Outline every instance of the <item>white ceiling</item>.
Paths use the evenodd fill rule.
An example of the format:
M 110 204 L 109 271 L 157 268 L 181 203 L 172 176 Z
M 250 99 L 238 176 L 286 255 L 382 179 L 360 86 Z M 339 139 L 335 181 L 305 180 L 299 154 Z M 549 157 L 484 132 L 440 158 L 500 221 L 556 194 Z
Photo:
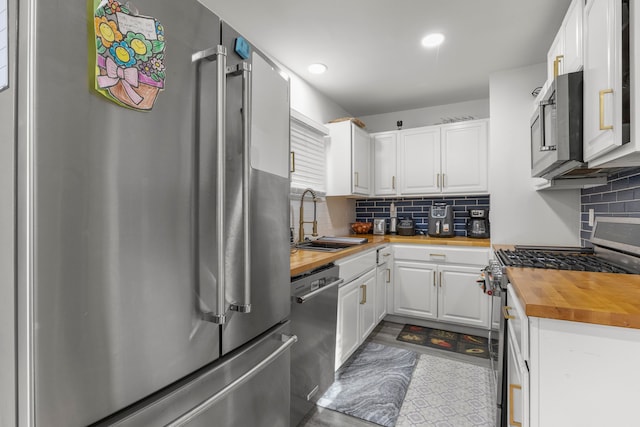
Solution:
M 542 63 L 571 0 L 270 0 L 200 0 L 255 44 L 354 116 L 360 116 L 419 108 L 485 98 L 489 97 L 489 75 L 495 71 Z M 446 40 L 440 48 L 427 50 L 419 42 L 425 34 L 436 31 L 445 34 Z M 306 67 L 315 61 L 328 65 L 328 71 L 322 75 L 311 75 Z

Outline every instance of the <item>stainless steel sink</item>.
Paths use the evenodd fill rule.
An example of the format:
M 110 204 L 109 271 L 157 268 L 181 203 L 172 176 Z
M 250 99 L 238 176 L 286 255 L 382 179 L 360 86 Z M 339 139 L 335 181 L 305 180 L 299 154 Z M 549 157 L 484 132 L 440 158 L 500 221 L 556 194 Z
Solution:
M 311 241 L 304 241 L 306 242 L 296 244 L 296 248 L 299 249 L 316 251 L 327 252 L 337 252 L 348 248 L 346 247 L 330 247 L 318 245 L 314 245 Z
M 328 252 L 335 252 L 366 243 L 369 242 L 367 238 L 337 237 L 321 237 L 317 239 L 302 242 L 295 245 L 298 249 L 319 251 Z

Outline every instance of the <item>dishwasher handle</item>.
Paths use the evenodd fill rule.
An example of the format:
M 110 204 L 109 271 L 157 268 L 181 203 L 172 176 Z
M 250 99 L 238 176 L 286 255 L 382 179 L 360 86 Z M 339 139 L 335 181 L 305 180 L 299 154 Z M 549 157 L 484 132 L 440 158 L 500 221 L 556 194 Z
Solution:
M 332 288 L 341 284 L 344 283 L 344 279 L 338 279 L 324 286 L 303 295 L 294 297 L 295 301 L 299 304 L 303 304 L 316 296 L 330 288 Z

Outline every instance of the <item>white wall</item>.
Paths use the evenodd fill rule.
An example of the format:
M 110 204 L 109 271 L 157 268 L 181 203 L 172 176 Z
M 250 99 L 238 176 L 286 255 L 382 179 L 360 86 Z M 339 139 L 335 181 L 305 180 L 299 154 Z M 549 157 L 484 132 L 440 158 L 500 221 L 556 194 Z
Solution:
M 344 109 L 296 75 L 289 72 L 291 79 L 291 108 L 296 110 L 301 113 L 319 123 L 324 124 L 333 119 L 350 116 Z
M 490 219 L 491 223 L 491 239 L 493 244 L 533 244 L 556 245 L 579 245 L 580 211 L 580 190 L 571 190 L 536 192 L 533 188 L 533 181 L 530 175 L 530 148 L 529 123 L 533 110 L 533 98 L 530 91 L 542 85 L 546 77 L 546 65 L 543 63 L 528 67 L 497 72 L 490 76 L 490 107 L 489 180 L 491 203 Z
M 318 91 L 296 75 L 289 72 L 291 79 L 291 108 L 303 114 L 318 123 L 323 124 L 333 119 L 350 115 L 333 101 Z M 316 215 L 318 223 L 318 236 L 332 236 L 349 234 L 351 222 L 355 221 L 355 201 L 342 197 L 331 197 L 329 198 L 321 198 L 316 204 Z M 294 229 L 294 239 L 298 240 L 300 197 L 291 195 L 291 225 Z M 313 203 L 308 195 L 304 203 L 304 211 L 305 221 L 313 221 Z M 310 236 L 312 229 L 312 224 L 305 224 L 305 230 Z
M 367 132 L 377 132 L 397 129 L 396 123 L 399 119 L 403 121 L 403 129 L 414 128 L 442 123 L 444 119 L 457 117 L 472 116 L 475 118 L 489 118 L 489 99 L 482 99 L 437 106 L 417 109 L 358 117 L 365 123 Z
M 319 236 L 338 236 L 351 234 L 350 223 L 355 222 L 355 199 L 351 199 L 344 197 L 321 197 L 316 204 Z M 300 196 L 291 196 L 291 225 L 294 229 L 294 239 L 298 242 Z M 311 197 L 307 195 L 304 202 L 304 221 L 313 221 L 313 203 Z M 306 237 L 311 238 L 312 224 L 305 224 Z

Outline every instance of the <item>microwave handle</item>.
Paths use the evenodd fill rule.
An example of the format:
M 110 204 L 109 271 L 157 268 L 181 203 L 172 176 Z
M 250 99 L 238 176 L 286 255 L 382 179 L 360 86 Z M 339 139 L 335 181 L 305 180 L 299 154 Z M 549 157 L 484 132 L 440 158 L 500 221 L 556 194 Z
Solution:
M 541 101 L 539 104 L 539 110 L 538 115 L 539 113 L 540 127 L 540 131 L 539 152 L 553 151 L 557 150 L 556 149 L 556 145 L 548 146 L 544 145 L 545 137 L 545 115 L 544 115 L 546 106 L 553 104 L 553 101 Z

